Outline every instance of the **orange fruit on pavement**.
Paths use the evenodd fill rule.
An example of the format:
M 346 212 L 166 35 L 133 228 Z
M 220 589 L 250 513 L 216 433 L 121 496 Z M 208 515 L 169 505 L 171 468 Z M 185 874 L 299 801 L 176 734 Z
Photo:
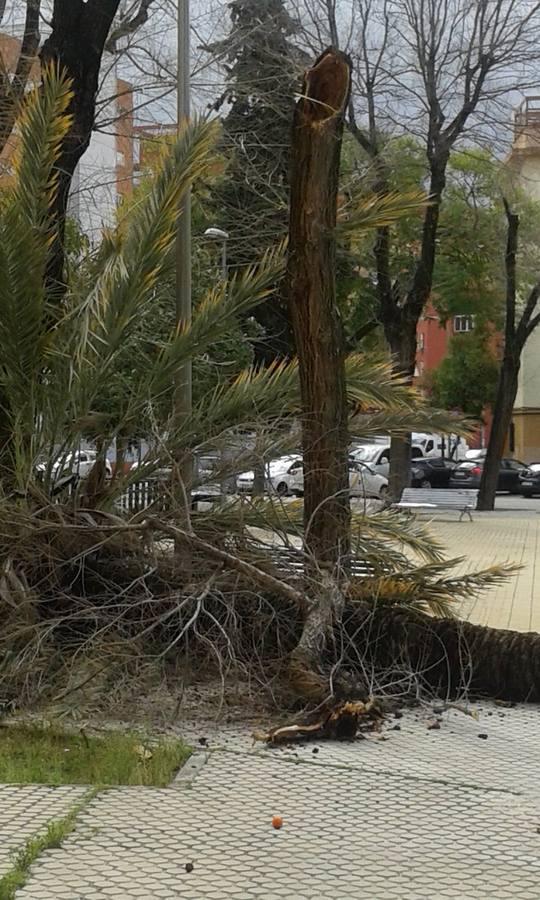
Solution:
M 279 829 L 282 827 L 283 823 L 283 819 L 282 817 L 278 815 L 274 815 L 272 819 L 272 825 L 275 829 Z

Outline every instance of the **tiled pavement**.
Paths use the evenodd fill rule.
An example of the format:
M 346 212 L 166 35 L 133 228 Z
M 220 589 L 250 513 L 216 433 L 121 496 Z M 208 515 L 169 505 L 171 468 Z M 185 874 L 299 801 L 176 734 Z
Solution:
M 480 710 L 480 721 L 452 709 L 441 715 L 441 730 L 426 729 L 433 710 L 410 711 L 389 722 L 384 741 L 369 739 L 350 744 L 322 744 L 279 750 L 254 747 L 247 733 L 204 734 L 210 748 L 198 757 L 203 764 L 195 778 L 163 790 L 126 788 L 104 791 L 79 813 L 77 828 L 60 849 L 47 851 L 33 867 L 28 885 L 16 895 L 21 900 L 102 900 L 109 898 L 221 900 L 228 898 L 310 898 L 384 900 L 435 900 L 439 898 L 540 898 L 540 710 L 534 707 L 510 709 L 488 704 Z M 281 814 L 285 825 L 278 832 L 271 827 L 271 816 Z
M 536 598 L 536 581 L 540 564 L 540 499 L 527 500 L 501 495 L 497 497 L 497 509 L 495 513 L 473 513 L 474 521 L 462 520 L 452 511 L 437 511 L 434 515 L 427 512 L 420 514 L 423 521 L 428 522 L 431 530 L 441 541 L 449 558 L 466 558 L 457 571 L 475 571 L 503 563 L 522 565 L 521 571 L 504 582 L 462 606 L 459 614 L 477 624 L 520 631 L 540 631 L 540 600 Z M 261 532 L 260 536 L 269 541 L 268 533 Z M 299 538 L 292 541 L 299 547 Z
M 431 528 L 444 544 L 450 557 L 465 557 L 466 561 L 461 566 L 462 571 L 471 571 L 506 562 L 521 565 L 522 570 L 504 583 L 484 593 L 471 602 L 467 602 L 461 612 L 464 617 L 477 624 L 520 631 L 540 631 L 540 586 L 536 586 L 540 573 L 540 516 L 516 513 L 475 515 L 474 522 L 438 518 L 431 523 Z
M 37 832 L 43 830 L 51 819 L 63 818 L 85 793 L 85 787 L 60 787 L 54 788 L 27 785 L 19 786 L 0 785 L 0 879 L 12 866 L 12 852 L 18 849 Z
M 194 900 L 237 898 L 324 898 L 330 900 L 436 900 L 440 898 L 540 898 L 540 709 L 533 707 L 510 709 L 485 704 L 479 721 L 453 709 L 444 713 L 440 730 L 428 730 L 426 723 L 433 711 L 406 712 L 403 718 L 391 721 L 383 742 L 370 739 L 352 744 L 330 744 L 272 751 L 253 746 L 249 736 L 231 731 L 209 736 L 210 751 L 198 755 L 194 781 L 185 780 L 165 790 L 124 788 L 102 792 L 79 813 L 77 828 L 60 849 L 46 851 L 34 865 L 27 886 L 16 894 L 20 900 L 81 900 L 179 898 Z M 438 517 L 432 526 L 454 556 L 467 556 L 463 569 L 479 569 L 505 560 L 525 566 L 518 576 L 463 609 L 472 622 L 522 630 L 540 630 L 540 602 L 535 603 L 535 582 L 540 516 L 509 512 L 501 516 L 476 517 L 473 524 Z M 53 818 L 62 818 L 83 796 L 84 788 L 0 787 L 0 875 L 8 869 L 10 853 Z M 273 813 L 284 815 L 284 827 L 278 832 L 270 827 Z M 196 744 L 199 732 L 188 735 Z

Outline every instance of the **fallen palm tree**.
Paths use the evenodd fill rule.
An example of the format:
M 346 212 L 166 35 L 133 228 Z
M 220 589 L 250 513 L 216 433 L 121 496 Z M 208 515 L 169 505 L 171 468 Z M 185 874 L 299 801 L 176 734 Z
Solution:
M 4 561 L 0 582 L 0 609 L 3 625 L 0 641 L 0 696 L 24 702 L 50 702 L 68 677 L 72 690 L 87 687 L 88 680 L 71 676 L 81 658 L 93 656 L 94 675 L 105 670 L 114 680 L 145 663 L 179 674 L 187 665 L 193 673 L 212 671 L 231 678 L 257 679 L 288 703 L 306 702 L 314 706 L 339 698 L 367 701 L 371 696 L 417 695 L 421 692 L 453 697 L 477 693 L 514 700 L 539 699 L 538 636 L 484 629 L 458 620 L 459 601 L 509 576 L 508 569 L 492 569 L 475 575 L 452 576 L 450 562 L 440 562 L 440 550 L 420 525 L 389 511 L 354 519 L 362 535 L 363 569 L 343 586 L 343 614 L 315 669 L 295 671 L 290 667 L 307 612 L 302 553 L 289 549 L 287 553 L 253 538 L 250 524 L 233 529 L 226 513 L 226 530 L 220 531 L 219 515 L 195 515 L 191 534 L 158 517 L 127 522 L 109 513 L 92 510 L 71 511 L 54 504 L 32 512 L 0 509 L 0 554 Z M 172 548 L 180 539 L 193 553 L 192 575 L 188 585 L 178 569 Z M 410 527 L 410 546 L 432 561 L 417 565 L 402 551 Z M 399 546 L 388 538 L 392 530 L 399 538 Z
M 97 688 L 102 703 L 121 687 L 137 692 L 142 669 L 177 680 L 184 674 L 217 673 L 225 686 L 227 677 L 245 678 L 287 703 L 319 705 L 334 698 L 365 702 L 372 696 L 426 692 L 459 695 L 472 691 L 515 699 L 539 698 L 538 637 L 486 630 L 458 621 L 459 600 L 508 576 L 506 568 L 456 578 L 424 526 L 391 511 L 351 516 L 345 474 L 347 417 L 371 409 L 356 427 L 405 431 L 435 420 L 413 391 L 391 376 L 389 363 L 339 353 L 339 329 L 332 317 L 332 206 L 320 235 L 328 268 L 322 286 L 311 285 L 309 322 L 316 322 L 317 290 L 325 289 L 323 323 L 332 320 L 333 367 L 340 366 L 338 408 L 316 419 L 333 382 L 325 378 L 324 340 L 300 353 L 299 362 L 278 363 L 267 369 L 251 369 L 213 390 L 179 426 L 164 402 L 179 366 L 206 347 L 234 316 L 268 299 L 285 265 L 280 247 L 225 286 L 210 289 L 188 328 L 159 343 L 147 342 L 129 382 L 108 409 L 109 387 L 124 372 L 125 356 L 170 260 L 179 197 L 210 165 L 214 126 L 192 124 L 171 151 L 150 192 L 92 262 L 91 275 L 68 290 L 63 308 L 51 310 L 45 277 L 52 236 L 48 205 L 56 187 L 53 165 L 64 128 L 70 89 L 53 72 L 27 104 L 14 183 L 0 209 L 0 438 L 0 699 L 24 704 L 51 703 Z M 150 455 L 137 477 L 159 469 L 184 453 L 241 426 L 288 420 L 303 412 L 306 496 L 304 505 L 239 501 L 194 514 L 183 530 L 177 527 L 174 492 L 130 518 L 118 512 L 117 501 L 132 475 L 105 478 L 105 447 L 143 423 L 154 437 Z M 327 53 L 305 90 L 330 89 L 337 75 L 338 103 L 304 93 L 302 121 L 327 144 L 325 162 L 335 167 L 335 149 L 348 81 L 347 61 Z M 99 449 L 95 471 L 66 497 L 57 489 L 63 461 L 90 434 Z M 384 197 L 364 206 L 364 227 L 391 220 L 407 205 Z M 188 548 L 192 564 L 184 573 L 173 547 Z M 300 222 L 292 245 L 289 274 L 302 247 Z M 312 379 L 325 390 L 318 396 L 304 372 L 307 356 Z M 309 279 L 314 257 L 302 273 Z

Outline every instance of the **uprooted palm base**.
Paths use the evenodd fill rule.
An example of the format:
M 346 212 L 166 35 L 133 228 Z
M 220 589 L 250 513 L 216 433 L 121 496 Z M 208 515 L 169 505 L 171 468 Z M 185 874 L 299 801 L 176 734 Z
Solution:
M 347 701 L 338 703 L 331 709 L 312 717 L 313 721 L 279 727 L 271 730 L 267 733 L 255 732 L 254 739 L 273 745 L 312 740 L 339 740 L 343 741 L 352 740 L 367 731 L 379 731 L 381 727 L 384 717 L 382 706 L 377 700 L 371 699 L 366 702 L 358 701 Z
M 436 560 L 416 567 L 399 552 L 393 553 L 373 535 L 403 534 L 401 521 L 393 513 L 381 513 L 364 521 L 364 534 L 370 534 L 370 555 L 358 563 L 343 596 L 343 612 L 322 641 L 319 658 L 299 666 L 298 648 L 305 622 L 306 600 L 301 571 L 302 556 L 294 550 L 280 551 L 256 541 L 249 528 L 232 530 L 227 507 L 194 517 L 194 531 L 186 534 L 165 521 L 136 518 L 128 522 L 108 513 L 45 504 L 32 510 L 4 504 L 0 521 L 0 556 L 4 561 L 0 583 L 0 698 L 23 705 L 46 703 L 70 693 L 80 697 L 97 676 L 103 692 L 122 681 L 137 692 L 136 676 L 142 665 L 159 667 L 174 678 L 183 667 L 193 674 L 216 671 L 226 686 L 228 677 L 243 677 L 264 687 L 282 703 L 319 705 L 330 698 L 364 700 L 370 697 L 418 695 L 423 691 L 446 696 L 479 693 L 512 700 L 540 700 L 540 636 L 481 628 L 440 614 L 447 612 L 451 600 L 505 576 L 500 569 L 462 578 L 448 575 L 447 564 Z M 183 540 L 193 556 L 189 585 L 175 562 L 172 539 Z M 410 545 L 423 545 L 418 531 L 407 535 Z M 92 659 L 85 670 L 80 663 Z

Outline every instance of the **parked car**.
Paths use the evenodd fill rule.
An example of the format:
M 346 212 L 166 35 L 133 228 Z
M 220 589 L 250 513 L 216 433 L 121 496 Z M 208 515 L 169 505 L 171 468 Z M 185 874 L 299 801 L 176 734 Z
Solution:
M 388 479 L 384 476 L 377 473 L 367 464 L 349 459 L 349 485 L 351 497 L 370 497 L 385 499 L 388 492 Z M 304 473 L 302 460 L 297 460 L 290 468 L 287 478 L 287 492 L 299 496 L 303 494 L 304 488 Z M 280 490 L 283 480 L 277 487 L 278 493 L 284 494 L 285 490 Z
M 270 463 L 270 469 L 267 480 L 267 489 L 274 491 L 280 496 L 299 495 L 303 494 L 303 463 L 301 458 L 297 457 L 291 463 L 287 462 L 286 466 L 282 468 L 274 467 Z
M 193 458 L 193 477 L 191 491 L 191 498 L 197 500 L 211 500 L 227 494 L 235 493 L 236 487 L 236 477 L 232 475 L 224 476 L 223 471 L 222 458 L 219 453 L 211 452 L 203 455 L 195 454 Z M 131 467 L 130 472 L 136 474 L 138 469 L 142 469 L 143 473 L 141 481 L 168 482 L 172 477 L 173 471 L 171 466 L 163 466 L 153 467 L 151 457 L 147 457 L 139 462 L 134 462 Z
M 298 453 L 291 455 L 283 456 L 273 460 L 265 466 L 265 488 L 274 490 L 283 495 L 289 494 L 289 480 L 287 476 L 290 474 L 289 470 L 292 465 L 301 461 Z M 252 491 L 254 484 L 255 472 L 252 470 L 241 473 L 236 479 L 237 490 L 242 493 L 248 493 Z
M 487 451 L 484 447 L 483 449 L 471 449 L 467 451 L 465 458 L 467 460 L 477 460 L 483 458 L 485 458 Z
M 475 460 L 466 460 L 460 463 L 453 471 L 450 481 L 450 487 L 459 488 L 478 488 L 480 484 L 485 458 L 480 458 Z M 520 474 L 527 468 L 523 462 L 509 458 L 502 458 L 500 466 L 497 490 L 517 494 L 521 492 Z
M 423 459 L 419 458 L 414 460 L 411 472 L 411 486 L 421 488 L 448 488 L 450 484 L 450 479 L 452 474 L 458 463 L 457 461 L 441 457 L 432 457 Z
M 95 464 L 97 457 L 97 452 L 93 450 L 80 450 L 61 455 L 53 464 L 51 468 L 52 479 L 55 481 L 68 476 L 75 476 L 78 478 L 85 478 L 89 473 Z M 106 458 L 105 464 L 107 478 L 112 478 L 112 467 L 110 461 Z M 47 463 L 42 461 L 36 466 L 38 473 L 45 474 L 47 467 Z
M 377 472 L 370 466 L 366 463 L 350 459 L 349 464 L 349 480 L 351 497 L 371 497 L 385 500 L 388 494 L 388 478 L 384 475 Z
M 357 462 L 367 465 L 378 474 L 387 477 L 389 473 L 390 449 L 390 444 L 364 444 L 354 449 L 350 454 L 352 459 Z M 411 448 L 411 457 L 413 460 L 425 458 L 424 449 L 420 444 L 413 444 Z
M 540 494 L 540 462 L 531 464 L 521 473 L 519 478 L 521 494 L 525 497 L 531 497 Z

